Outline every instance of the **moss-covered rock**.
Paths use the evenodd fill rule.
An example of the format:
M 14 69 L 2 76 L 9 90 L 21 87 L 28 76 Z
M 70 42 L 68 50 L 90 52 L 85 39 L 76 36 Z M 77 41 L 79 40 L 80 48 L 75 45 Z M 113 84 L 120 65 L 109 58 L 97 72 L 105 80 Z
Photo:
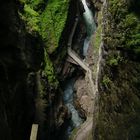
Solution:
M 50 53 L 54 52 L 54 51 L 58 46 L 62 31 L 63 31 L 67 17 L 69 0 L 59 0 L 61 1 L 55 0 L 49 0 L 47 4 L 46 8 L 43 12 L 41 16 L 41 20 L 40 24 L 41 30 L 41 34 L 45 42 L 47 47 L 48 47 L 48 52 Z
M 58 82 L 56 79 L 55 71 L 53 67 L 53 63 L 50 59 L 49 55 L 53 53 L 60 44 L 63 46 L 65 46 L 63 44 L 59 43 L 62 37 L 62 33 L 65 27 L 66 22 L 68 13 L 69 1 L 70 0 L 63 0 L 59 1 L 55 0 L 50 0 L 46 2 L 47 1 L 41 0 L 42 1 L 34 0 L 31 1 L 27 0 L 20 0 L 20 5 L 24 5 L 23 6 L 19 11 L 20 16 L 23 21 L 24 21 L 26 30 L 31 34 L 35 36 L 41 35 L 40 36 L 40 37 L 44 43 L 45 50 L 44 53 L 44 72 L 48 79 L 50 85 L 56 87 Z M 64 48 L 61 52 L 65 52 L 63 54 L 61 53 L 56 55 L 62 56 L 66 56 L 65 55 L 66 52 Z M 58 57 L 58 59 L 60 58 L 61 60 L 61 57 Z
M 62 102 L 62 91 L 60 90 L 53 65 L 54 65 L 50 58 L 49 54 L 51 53 L 59 46 L 58 43 L 65 25 L 65 20 L 67 19 L 68 1 L 63 0 L 59 1 L 54 0 L 50 0 L 47 2 L 44 0 L 22 0 L 16 1 L 11 0 L 7 1 L 2 1 L 0 7 L 0 34 L 1 38 L 0 39 L 1 43 L 0 48 L 0 104 L 0 134 L 1 140 L 24 140 L 29 139 L 31 130 L 32 123 L 39 123 L 39 130 L 38 135 L 40 139 L 50 138 L 52 133 L 61 126 L 66 115 L 67 111 Z M 56 36 L 48 35 L 47 31 L 52 31 L 54 27 L 52 24 L 56 24 L 55 25 Z M 53 41 L 54 45 L 51 45 L 48 43 Z M 56 20 L 48 19 L 52 17 Z M 51 8 L 53 11 L 49 12 Z M 59 6 L 63 4 L 63 7 Z M 50 32 L 53 34 L 55 32 Z
M 36 33 L 40 34 L 47 48 L 47 52 L 52 54 L 59 45 L 59 41 L 63 30 L 65 26 L 65 22 L 66 22 L 69 4 L 69 0 L 59 0 L 61 1 L 53 0 L 48 0 L 48 2 L 47 2 L 43 0 L 40 1 L 36 0 L 28 1 L 30 0 L 19 0 L 24 4 L 22 12 L 20 14 L 22 18 L 26 23 L 27 32 L 28 31 L 31 33 Z

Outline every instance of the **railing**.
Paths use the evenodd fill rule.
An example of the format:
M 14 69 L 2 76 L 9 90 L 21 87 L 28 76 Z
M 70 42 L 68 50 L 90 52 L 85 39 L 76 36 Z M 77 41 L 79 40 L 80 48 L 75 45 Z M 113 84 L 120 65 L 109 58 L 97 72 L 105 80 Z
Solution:
M 30 140 L 37 140 L 38 127 L 38 124 L 33 124 L 32 127 L 31 131 Z

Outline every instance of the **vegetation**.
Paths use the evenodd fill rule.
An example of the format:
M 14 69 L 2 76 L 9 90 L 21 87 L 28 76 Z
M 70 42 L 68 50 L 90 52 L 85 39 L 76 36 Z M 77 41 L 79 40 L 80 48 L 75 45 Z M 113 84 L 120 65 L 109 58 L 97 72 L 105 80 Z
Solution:
M 103 11 L 103 15 L 104 29 L 103 27 L 104 35 L 103 39 L 104 41 L 104 46 L 106 53 L 104 57 L 105 61 L 104 70 L 102 73 L 102 82 L 100 85 L 100 96 L 99 107 L 100 105 L 99 114 L 99 119 L 97 125 L 97 136 L 99 140 L 113 140 L 124 139 L 136 140 L 140 139 L 140 110 L 139 112 L 140 106 L 140 75 L 140 62 L 138 58 L 140 57 L 140 20 L 139 18 L 140 16 L 137 10 L 138 4 L 136 9 L 134 9 L 133 5 L 130 5 L 131 1 L 134 4 L 132 0 L 108 0 L 108 5 Z M 133 0 L 136 1 L 139 3 L 137 0 Z
M 64 28 L 67 17 L 68 8 L 69 0 L 48 0 L 47 2 L 44 0 L 20 0 L 20 1 L 23 6 L 23 8 L 19 13 L 22 19 L 25 23 L 26 31 L 31 34 L 36 36 L 39 35 L 42 39 L 44 43 L 45 47 L 45 51 L 44 58 L 45 61 L 44 72 L 48 79 L 49 84 L 52 86 L 57 87 L 58 83 L 55 76 L 53 65 L 50 59 L 49 58 L 49 54 L 53 53 L 59 45 L 59 41 L 61 36 L 61 34 Z
M 30 6 L 30 5 L 25 4 L 24 6 L 24 10 L 23 14 L 20 14 L 23 20 L 25 21 L 26 25 L 27 26 L 25 26 L 27 31 L 30 33 L 39 32 L 40 30 L 38 24 L 39 26 L 39 13 L 33 10 Z
M 47 43 L 45 44 L 50 47 L 48 47 L 48 52 L 51 53 L 58 47 L 60 37 L 62 32 L 67 18 L 68 4 L 68 0 L 49 0 L 49 1 L 46 8 L 42 14 L 41 17 L 41 21 L 40 25 L 41 29 L 41 34 L 43 38 L 43 40 Z
M 49 58 L 49 57 L 46 50 L 44 50 L 45 63 L 45 67 L 44 71 L 45 75 L 47 78 L 50 85 L 50 86 L 54 86 L 53 87 L 57 88 L 58 84 L 58 80 L 56 78 L 53 65 Z
M 132 12 L 130 13 L 128 6 L 128 4 L 124 1 L 114 0 L 110 0 L 109 15 L 111 16 L 109 22 L 108 20 L 106 31 L 105 29 L 106 35 L 105 42 L 111 46 L 109 47 L 123 47 L 127 49 L 131 49 L 135 51 L 139 51 L 140 47 L 140 23 L 139 18 L 134 14 L 136 13 Z
M 108 65 L 113 67 L 114 66 L 118 66 L 123 60 L 124 62 L 123 57 L 120 56 L 120 54 L 114 54 L 113 56 L 113 52 L 110 56 L 109 58 L 108 56 L 107 63 Z
M 108 88 L 108 86 L 111 81 L 109 78 L 109 76 L 108 78 L 106 74 L 103 78 L 103 81 L 102 82 L 105 87 Z
M 37 32 L 42 38 L 46 45 L 48 54 L 49 53 L 53 53 L 58 46 L 59 44 L 59 40 L 61 36 L 61 34 L 64 28 L 67 17 L 68 8 L 69 0 L 59 0 L 61 1 L 55 0 L 48 0 L 47 5 L 44 0 L 30 0 L 32 1 L 26 0 L 19 0 L 23 3 L 24 7 L 22 13 L 20 13 L 21 17 L 25 22 L 26 24 L 26 28 L 29 33 L 35 33 Z

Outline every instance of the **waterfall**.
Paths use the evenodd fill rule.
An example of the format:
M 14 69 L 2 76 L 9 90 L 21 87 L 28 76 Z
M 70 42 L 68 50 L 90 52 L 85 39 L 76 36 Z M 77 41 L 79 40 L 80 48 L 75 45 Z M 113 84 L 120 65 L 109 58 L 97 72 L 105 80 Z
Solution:
M 89 9 L 86 3 L 86 0 L 82 0 L 82 1 L 84 8 L 85 12 L 83 13 L 83 17 L 85 22 L 86 28 L 87 36 L 84 41 L 83 52 L 83 56 L 86 56 L 87 55 L 87 51 L 89 46 L 91 36 L 92 36 L 95 31 L 96 27 L 96 24 L 95 24 L 92 11 Z

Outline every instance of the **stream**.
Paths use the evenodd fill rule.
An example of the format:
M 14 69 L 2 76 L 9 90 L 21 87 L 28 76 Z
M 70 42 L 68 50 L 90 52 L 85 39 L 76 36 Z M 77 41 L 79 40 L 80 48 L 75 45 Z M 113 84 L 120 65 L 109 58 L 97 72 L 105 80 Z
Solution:
M 71 113 L 71 119 L 69 124 L 70 124 L 67 129 L 66 132 L 68 136 L 70 135 L 73 129 L 79 126 L 83 123 L 84 119 L 83 121 L 79 116 L 78 112 L 75 108 L 73 103 L 74 101 L 74 90 L 73 90 L 76 79 L 75 77 L 71 77 L 70 79 L 65 82 L 63 92 L 64 90 L 64 93 L 63 97 L 64 103 L 67 107 L 69 112 Z M 83 47 L 83 55 L 84 57 L 87 56 L 87 53 L 90 42 L 91 37 L 95 31 L 96 27 L 94 20 L 92 11 L 88 8 L 86 1 L 87 0 L 81 0 L 82 4 L 83 4 L 84 10 L 83 17 L 86 29 L 86 36 L 84 40 Z
M 96 25 L 94 19 L 92 11 L 88 8 L 86 1 L 87 0 L 82 0 L 82 3 L 84 7 L 85 13 L 84 11 L 83 16 L 86 28 L 87 35 L 84 41 L 83 52 L 83 56 L 86 56 L 87 54 L 87 53 L 89 46 L 91 38 L 96 29 Z
M 66 83 L 64 91 L 64 97 L 63 97 L 65 105 L 66 105 L 68 109 L 71 113 L 71 117 L 72 125 L 73 127 L 77 127 L 82 123 L 82 119 L 79 117 L 78 113 L 73 104 L 74 96 L 73 91 L 74 93 L 73 88 L 75 81 L 75 79 L 73 78 L 71 79 Z

